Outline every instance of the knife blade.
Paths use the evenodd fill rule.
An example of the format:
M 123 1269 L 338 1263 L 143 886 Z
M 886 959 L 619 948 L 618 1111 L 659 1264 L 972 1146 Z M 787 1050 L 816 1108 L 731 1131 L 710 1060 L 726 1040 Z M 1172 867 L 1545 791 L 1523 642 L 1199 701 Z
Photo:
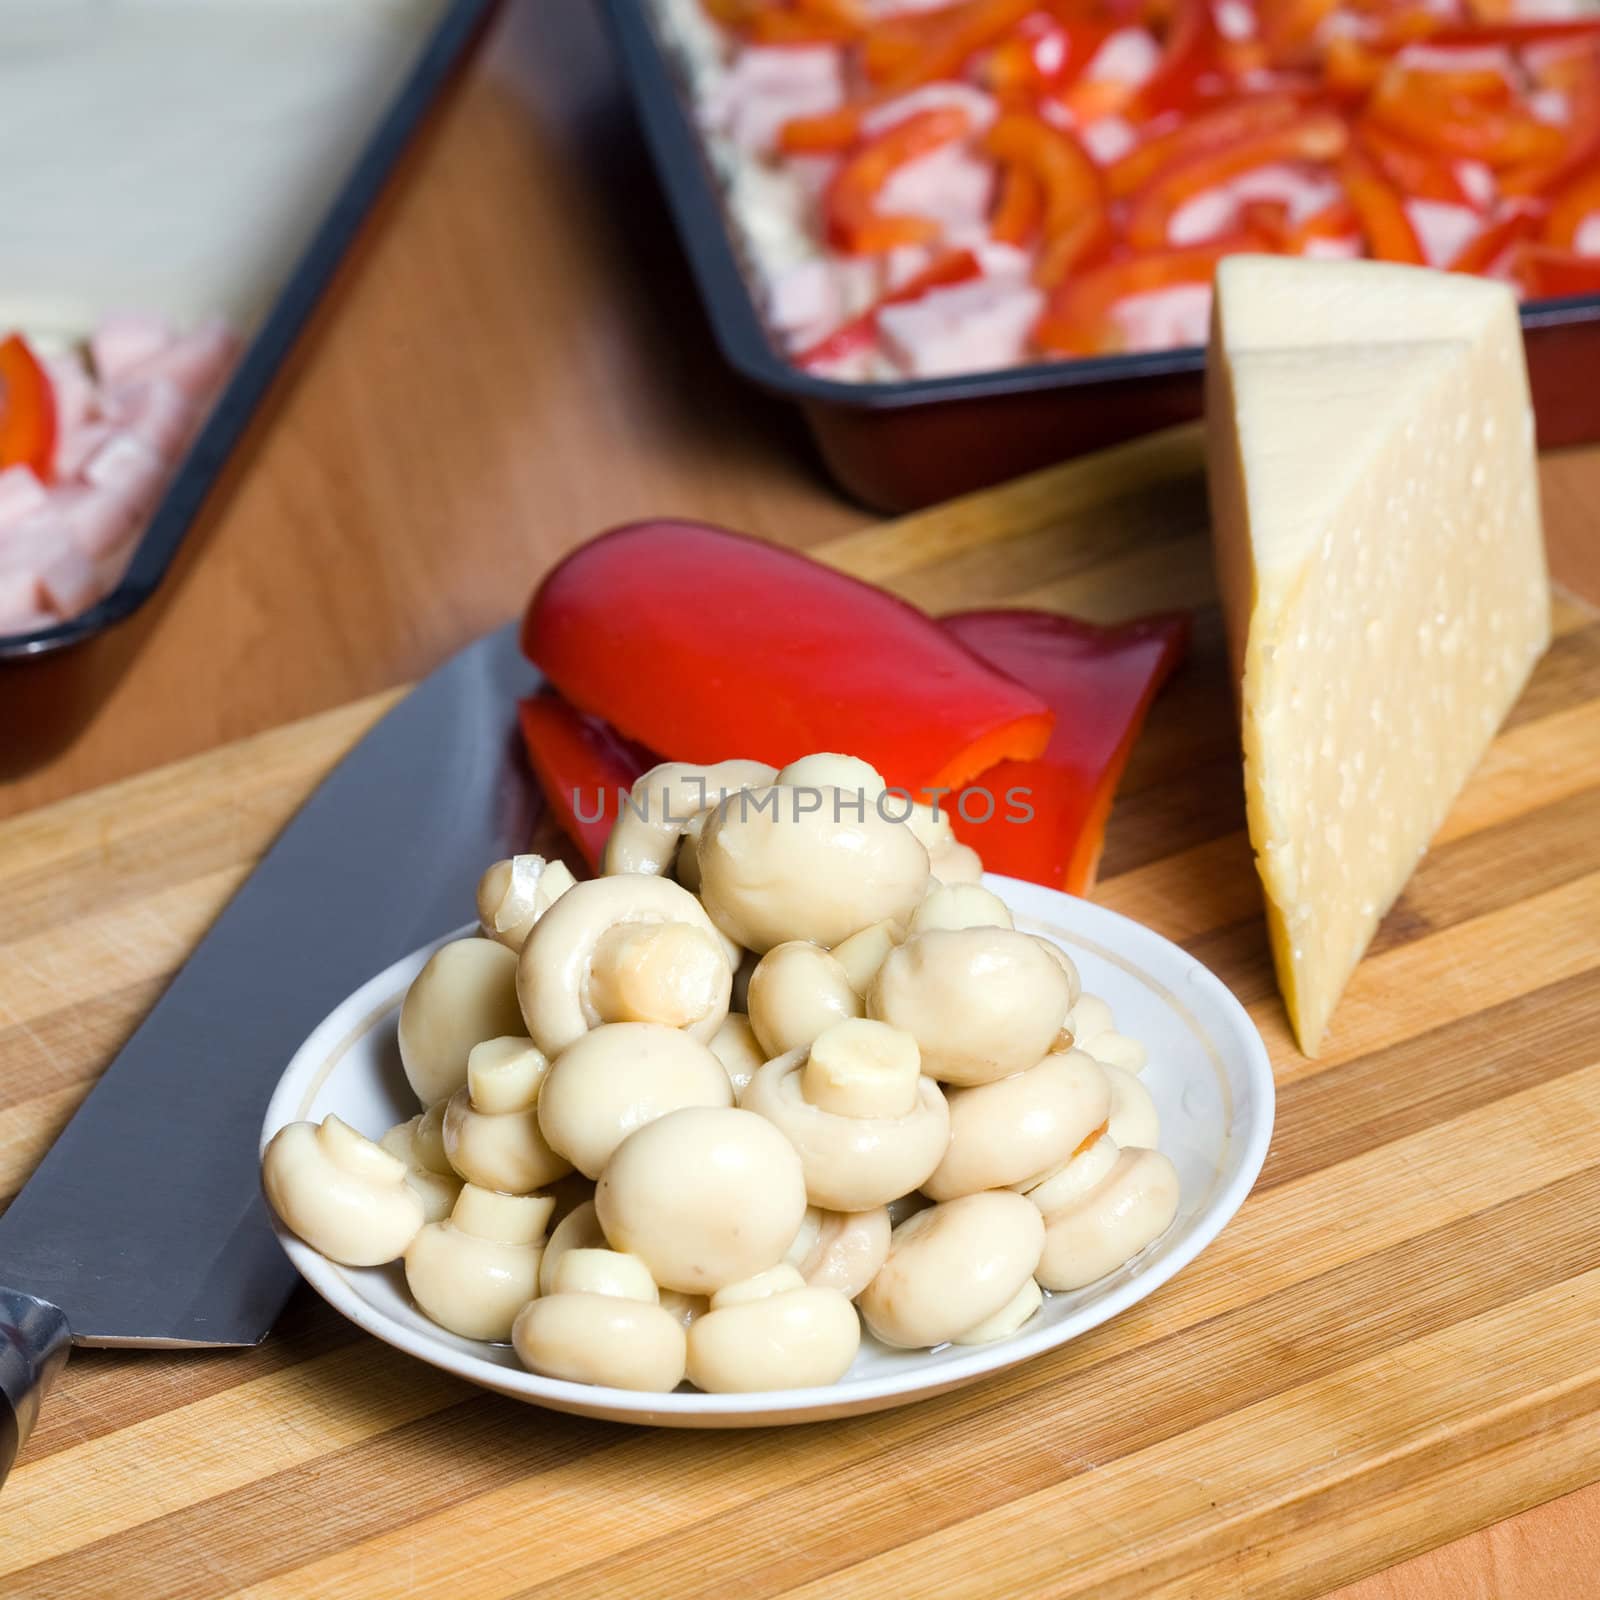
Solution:
M 508 626 L 476 642 L 438 669 L 369 732 L 302 806 L 107 1070 L 0 1221 L 0 1481 L 4 1477 L 67 1346 L 252 1346 L 265 1336 L 292 1288 L 294 1273 L 271 1233 L 259 1187 L 256 1139 L 271 1091 L 297 1046 L 321 1018 L 366 978 L 472 914 L 472 885 L 488 862 L 528 845 L 540 805 L 516 735 L 514 706 L 539 682 Z

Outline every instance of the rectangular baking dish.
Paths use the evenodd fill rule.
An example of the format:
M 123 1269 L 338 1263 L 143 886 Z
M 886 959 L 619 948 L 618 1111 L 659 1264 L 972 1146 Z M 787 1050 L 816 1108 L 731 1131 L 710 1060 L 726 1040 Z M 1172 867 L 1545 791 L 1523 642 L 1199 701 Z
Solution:
M 1049 362 L 945 378 L 857 383 L 818 377 L 792 365 L 769 333 L 738 256 L 717 183 L 691 116 L 684 88 L 641 0 L 603 0 L 621 64 L 719 346 L 728 362 L 747 379 L 800 405 L 831 474 L 847 493 L 871 507 L 893 513 L 933 503 L 1138 434 L 1199 416 L 1204 352 L 1198 348 Z M 1528 303 L 1522 313 L 1541 447 L 1600 440 L 1600 295 Z
M 131 630 L 122 627 L 156 592 L 203 507 L 375 205 L 403 152 L 464 66 L 499 0 L 450 0 L 259 328 L 149 521 L 131 563 L 117 587 L 80 615 L 30 634 L 0 637 L 0 780 L 26 770 L 71 741 L 119 675 L 131 653 Z

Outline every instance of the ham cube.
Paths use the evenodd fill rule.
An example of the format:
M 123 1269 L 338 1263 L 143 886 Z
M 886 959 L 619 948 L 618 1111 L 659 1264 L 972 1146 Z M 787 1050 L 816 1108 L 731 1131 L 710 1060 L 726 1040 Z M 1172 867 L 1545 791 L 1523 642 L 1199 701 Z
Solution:
M 0 529 L 15 523 L 46 505 L 47 491 L 29 466 L 17 465 L 0 471 Z
M 69 480 L 78 478 L 95 455 L 117 430 L 111 423 L 102 421 L 89 421 L 78 426 L 58 440 L 55 461 L 55 471 L 58 479 Z
M 117 432 L 93 456 L 83 473 L 84 480 L 95 487 L 115 492 L 128 503 L 145 511 L 153 507 L 167 478 L 167 466 L 148 444 L 131 433 Z
M 124 378 L 172 344 L 174 337 L 173 330 L 164 318 L 146 313 L 122 311 L 105 315 L 94 330 L 90 342 L 90 350 L 95 376 L 103 383 L 114 383 Z
M 1043 294 L 1031 285 L 980 279 L 936 290 L 906 304 L 885 306 L 877 317 L 882 344 L 896 363 L 913 376 L 931 377 L 1012 365 L 1025 359 L 1027 338 L 1043 307 Z
M 58 519 L 63 533 L 91 560 L 98 560 L 128 544 L 138 532 L 144 519 L 142 510 L 125 495 L 112 490 L 81 485 L 59 487 L 52 493 L 50 507 L 52 517 Z
M 71 540 L 61 539 L 55 551 L 38 571 L 38 585 L 47 606 L 62 617 L 75 615 L 99 598 L 102 591 L 95 565 Z
M 50 380 L 55 408 L 58 440 L 67 436 L 92 418 L 96 402 L 95 385 L 78 351 L 67 351 L 42 357 L 41 362 Z
M 876 207 L 883 214 L 907 214 L 932 218 L 949 230 L 987 221 L 993 194 L 994 168 L 991 162 L 974 156 L 962 145 L 952 143 L 899 167 L 883 186 Z
M 240 339 L 224 321 L 212 320 L 181 336 L 164 348 L 138 362 L 118 376 L 129 381 L 159 378 L 171 379 L 199 407 L 208 407 L 225 381 L 243 349 Z
M 122 428 L 148 445 L 159 455 L 174 461 L 181 453 L 199 420 L 197 408 L 187 393 L 169 377 L 157 376 L 116 386 L 108 393 L 107 410 Z
M 45 613 L 37 573 L 30 568 L 0 569 L 0 634 L 15 634 L 33 631 L 34 626 L 48 625 L 53 619 Z

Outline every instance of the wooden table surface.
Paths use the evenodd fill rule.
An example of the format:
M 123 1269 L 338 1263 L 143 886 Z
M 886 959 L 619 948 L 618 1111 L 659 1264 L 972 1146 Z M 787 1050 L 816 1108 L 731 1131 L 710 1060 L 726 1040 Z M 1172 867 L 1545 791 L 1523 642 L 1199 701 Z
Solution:
M 191 546 L 160 600 L 134 625 L 129 669 L 78 744 L 28 777 L 0 788 L 3 817 L 419 676 L 455 647 L 508 616 L 554 557 L 602 526 L 640 514 L 682 512 L 805 546 L 862 524 L 863 514 L 827 489 L 797 419 L 738 384 L 716 361 L 589 5 L 513 0 L 467 85 L 397 191 L 229 498 Z M 1339 1600 L 1560 1600 L 1585 1594 L 1600 1560 L 1600 1485 L 1551 1503 L 1339 1592 Z M 1600 448 L 1546 458 L 1544 486 L 1553 560 L 1569 584 L 1600 595 Z

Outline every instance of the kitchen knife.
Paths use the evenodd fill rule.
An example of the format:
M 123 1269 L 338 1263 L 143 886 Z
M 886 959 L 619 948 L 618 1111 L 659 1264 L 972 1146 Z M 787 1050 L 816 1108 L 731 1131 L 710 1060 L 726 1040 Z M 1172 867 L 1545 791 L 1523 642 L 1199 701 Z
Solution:
M 0 1478 L 9 1470 L 68 1346 L 249 1346 L 263 1339 L 289 1293 L 294 1275 L 269 1227 L 259 1187 L 257 1140 L 269 1095 L 294 1051 L 319 1020 L 366 978 L 470 916 L 474 879 L 492 860 L 528 846 L 539 804 L 515 731 L 515 701 L 537 687 L 537 674 L 518 653 L 515 629 L 507 626 L 458 654 L 381 720 L 303 805 L 97 1084 L 0 1222 Z

